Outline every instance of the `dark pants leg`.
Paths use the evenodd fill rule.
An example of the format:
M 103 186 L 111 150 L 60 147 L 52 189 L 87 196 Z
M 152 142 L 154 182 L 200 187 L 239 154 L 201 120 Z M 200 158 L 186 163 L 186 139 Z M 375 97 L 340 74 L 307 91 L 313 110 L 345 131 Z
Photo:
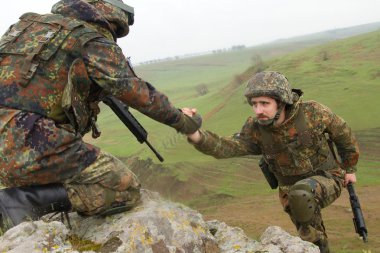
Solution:
M 307 224 L 298 222 L 292 213 L 289 206 L 289 193 L 291 186 L 281 186 L 279 190 L 279 195 L 280 201 L 284 209 L 284 211 L 288 213 L 292 221 L 296 227 L 299 235 L 302 239 L 313 243 L 319 246 L 322 252 L 329 252 L 327 236 L 322 217 L 321 209 L 327 207 L 332 203 L 340 196 L 342 187 L 342 180 L 335 177 L 318 176 L 314 176 L 299 181 L 295 184 L 308 184 L 313 190 L 317 204 L 316 210 L 311 220 Z
M 65 181 L 64 185 L 67 191 L 74 210 L 84 215 L 105 214 L 111 209 L 119 208 L 117 212 L 124 211 L 132 208 L 137 205 L 140 199 L 140 184 L 134 173 L 127 168 L 125 164 L 113 156 L 105 152 L 101 152 L 93 164 L 86 168 L 79 174 Z

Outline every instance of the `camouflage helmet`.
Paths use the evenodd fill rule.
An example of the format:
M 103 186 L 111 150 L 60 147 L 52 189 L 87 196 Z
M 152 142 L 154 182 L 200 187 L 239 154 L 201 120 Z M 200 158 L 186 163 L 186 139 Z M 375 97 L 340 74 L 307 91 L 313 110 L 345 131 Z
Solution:
M 92 4 L 101 14 L 107 21 L 116 25 L 116 31 L 114 31 L 117 37 L 120 38 L 126 36 L 129 32 L 129 26 L 133 25 L 134 21 L 134 8 L 125 4 L 124 4 L 122 0 L 86 0 L 87 2 Z
M 245 91 L 245 95 L 248 101 L 248 103 L 252 105 L 251 99 L 255 97 L 265 96 L 273 98 L 282 102 L 286 104 L 293 104 L 293 98 L 292 89 L 290 84 L 288 80 L 285 76 L 278 72 L 272 71 L 265 71 L 256 74 L 252 77 L 249 80 Z

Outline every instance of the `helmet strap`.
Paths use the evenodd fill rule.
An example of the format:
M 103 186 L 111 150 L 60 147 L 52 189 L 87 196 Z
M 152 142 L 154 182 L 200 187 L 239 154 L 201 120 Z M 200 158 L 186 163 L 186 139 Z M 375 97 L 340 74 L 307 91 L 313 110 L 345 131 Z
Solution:
M 279 106 L 279 107 L 275 115 L 274 120 L 275 121 L 277 121 L 280 117 L 281 114 L 285 107 L 285 106 L 282 102 Z
M 278 108 L 278 109 L 274 117 L 270 119 L 266 120 L 259 121 L 260 125 L 267 126 L 274 125 L 277 120 L 279 119 L 281 114 L 285 107 L 285 104 L 281 102 L 280 101 Z
M 272 124 L 274 125 L 277 120 L 278 122 L 278 120 L 280 117 L 282 112 L 285 108 L 285 104 L 281 102 L 279 103 L 279 107 L 276 113 L 274 119 L 273 117 L 273 121 Z

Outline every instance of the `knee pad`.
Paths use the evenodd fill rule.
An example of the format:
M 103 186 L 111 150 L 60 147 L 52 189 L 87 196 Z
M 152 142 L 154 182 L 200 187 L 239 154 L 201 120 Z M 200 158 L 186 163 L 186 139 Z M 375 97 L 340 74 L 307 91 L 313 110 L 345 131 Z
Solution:
M 311 222 L 316 210 L 317 206 L 316 199 L 315 201 L 313 190 L 311 186 L 307 184 L 295 184 L 290 188 L 289 195 L 289 203 L 290 213 L 293 219 L 300 223 L 307 224 Z

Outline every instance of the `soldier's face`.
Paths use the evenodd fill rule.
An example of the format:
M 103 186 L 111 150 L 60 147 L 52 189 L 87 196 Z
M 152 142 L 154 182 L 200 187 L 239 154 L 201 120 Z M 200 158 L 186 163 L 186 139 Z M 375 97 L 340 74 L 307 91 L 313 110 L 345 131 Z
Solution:
M 276 114 L 277 110 L 277 103 L 275 99 L 268 97 L 263 97 L 256 97 L 252 98 L 252 107 L 257 119 L 260 124 L 260 121 L 264 122 L 266 121 L 274 118 Z

